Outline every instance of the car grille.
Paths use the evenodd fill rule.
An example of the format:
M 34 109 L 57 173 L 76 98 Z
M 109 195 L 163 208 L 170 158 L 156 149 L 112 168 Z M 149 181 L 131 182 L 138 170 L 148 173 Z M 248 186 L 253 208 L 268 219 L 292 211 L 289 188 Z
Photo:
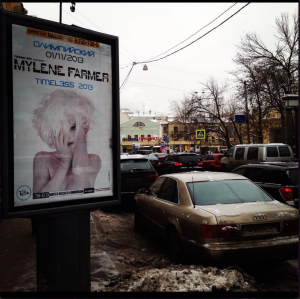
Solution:
M 276 234 L 280 233 L 280 223 L 278 222 L 274 222 L 276 223 L 269 223 L 257 224 L 245 225 L 241 225 L 241 229 L 243 237 L 244 236 L 252 236 L 267 235 Z

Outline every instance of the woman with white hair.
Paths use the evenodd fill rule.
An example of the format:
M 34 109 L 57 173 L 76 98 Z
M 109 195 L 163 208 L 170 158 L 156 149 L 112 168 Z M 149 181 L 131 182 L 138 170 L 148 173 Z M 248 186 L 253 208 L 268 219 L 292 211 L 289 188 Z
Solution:
M 32 120 L 35 128 L 43 142 L 55 150 L 50 152 L 42 151 L 35 155 L 33 163 L 33 193 L 54 192 L 58 191 L 75 190 L 87 188 L 94 188 L 95 181 L 101 166 L 101 160 L 99 156 L 94 154 L 88 154 L 87 147 L 87 135 L 91 125 L 95 123 L 93 114 L 95 110 L 94 106 L 88 99 L 70 91 L 57 90 L 45 97 L 41 103 L 41 107 L 33 111 L 34 116 Z

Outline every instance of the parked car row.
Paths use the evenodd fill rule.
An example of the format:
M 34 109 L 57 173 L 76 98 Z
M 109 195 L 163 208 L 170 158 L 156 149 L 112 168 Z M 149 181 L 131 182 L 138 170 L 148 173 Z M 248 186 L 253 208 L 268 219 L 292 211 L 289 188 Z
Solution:
M 134 219 L 135 230 L 143 233 L 146 226 L 151 229 L 167 241 L 170 257 L 176 263 L 181 262 L 185 254 L 193 254 L 205 261 L 216 261 L 231 260 L 245 262 L 273 260 L 283 260 L 297 258 L 298 254 L 298 186 L 298 162 L 263 162 L 247 159 L 255 156 L 261 152 L 266 155 L 266 159 L 271 158 L 271 153 L 275 157 L 276 152 L 266 146 L 263 150 L 245 146 L 238 146 L 232 151 L 235 159 L 238 148 L 244 148 L 244 164 L 229 172 L 204 170 L 221 170 L 223 159 L 229 157 L 221 153 L 209 154 L 202 156 L 192 153 L 173 153 L 161 158 L 154 154 L 121 156 L 121 183 L 122 199 L 129 195 L 135 204 Z M 275 145 L 279 157 L 287 157 L 287 152 L 284 145 Z
M 202 156 L 195 153 L 174 153 L 170 154 L 160 153 L 152 153 L 148 155 L 129 155 L 130 158 L 137 157 L 142 157 L 149 160 L 153 167 L 153 171 L 157 172 L 156 176 L 174 173 L 194 171 L 224 171 L 224 162 L 231 158 L 230 165 L 245 164 L 232 170 L 232 172 L 245 176 L 258 185 L 276 199 L 282 202 L 298 208 L 298 163 L 288 162 L 276 162 L 278 159 L 292 161 L 292 150 L 288 145 L 282 144 L 256 144 L 252 145 L 237 145 L 231 149 L 232 155 L 221 153 L 212 153 Z M 265 162 L 259 163 L 260 160 L 275 160 L 275 162 Z M 153 181 L 151 176 L 148 183 L 149 187 Z M 136 187 L 132 189 L 136 192 L 139 190 L 137 183 Z M 227 171 L 231 167 L 225 167 Z M 244 159 L 238 159 L 239 157 Z

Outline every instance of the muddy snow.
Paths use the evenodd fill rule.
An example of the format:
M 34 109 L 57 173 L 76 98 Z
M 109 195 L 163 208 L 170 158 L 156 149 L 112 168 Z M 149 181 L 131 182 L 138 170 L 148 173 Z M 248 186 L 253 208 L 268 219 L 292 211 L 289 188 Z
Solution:
M 259 290 L 253 278 L 245 273 L 240 269 L 236 268 L 219 269 L 215 267 L 207 267 L 191 265 L 192 266 L 175 265 L 171 265 L 162 269 L 155 269 L 135 271 L 117 276 L 115 280 L 110 280 L 99 282 L 94 282 L 92 285 L 92 291 L 125 292 L 211 292 L 216 291 L 233 292 L 255 292 Z

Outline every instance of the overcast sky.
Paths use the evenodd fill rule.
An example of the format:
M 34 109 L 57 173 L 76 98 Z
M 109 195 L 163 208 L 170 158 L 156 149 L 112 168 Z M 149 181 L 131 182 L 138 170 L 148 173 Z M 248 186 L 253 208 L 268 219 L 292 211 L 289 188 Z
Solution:
M 99 32 L 119 36 L 120 87 L 130 70 L 133 62 L 141 62 L 166 56 L 196 40 L 200 39 L 182 50 L 156 62 L 147 63 L 148 71 L 143 71 L 143 64 L 135 65 L 120 93 L 120 108 L 128 108 L 134 112 L 157 114 L 161 113 L 170 114 L 170 101 L 181 101 L 185 96 L 190 97 L 192 92 L 201 93 L 203 89 L 200 82 L 204 82 L 211 77 L 216 79 L 221 83 L 227 79 L 232 83 L 234 78 L 227 73 L 237 68 L 232 60 L 236 56 L 237 46 L 246 33 L 255 31 L 269 49 L 275 48 L 275 18 L 285 11 L 291 15 L 298 11 L 298 2 L 280 3 L 251 3 L 244 7 L 248 2 L 238 3 L 233 2 L 221 3 L 97 3 L 76 3 L 74 14 L 70 10 L 71 2 L 63 2 L 62 24 L 72 24 Z M 59 22 L 59 2 L 43 3 L 23 3 L 29 15 L 48 20 Z M 230 19 L 220 26 L 220 24 L 232 15 Z M 200 37 L 211 30 L 213 30 L 201 39 Z M 234 82 L 230 87 L 234 88 Z

